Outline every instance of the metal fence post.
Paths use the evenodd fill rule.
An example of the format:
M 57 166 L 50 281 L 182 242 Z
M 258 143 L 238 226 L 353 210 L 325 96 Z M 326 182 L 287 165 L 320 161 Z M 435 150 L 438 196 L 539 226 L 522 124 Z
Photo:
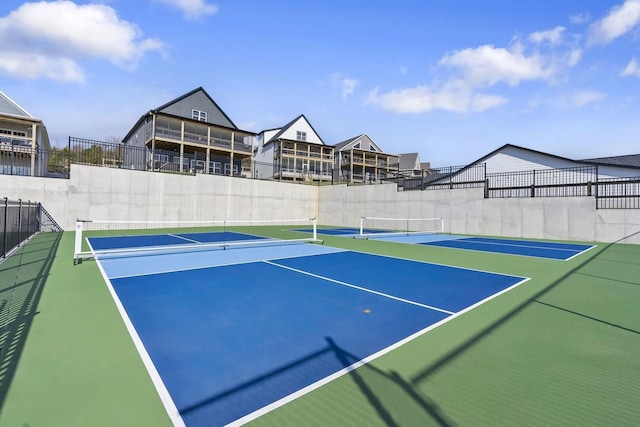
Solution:
M 535 184 L 536 186 L 535 180 L 536 176 L 535 171 L 536 173 L 535 168 L 532 172 L 532 177 L 531 192 L 530 197 L 535 197 Z
M 4 196 L 4 223 L 2 228 L 3 232 L 3 241 L 2 252 L 1 256 L 4 258 L 6 256 L 7 248 L 7 229 L 8 207 L 8 198 Z
M 19 203 L 18 210 L 18 242 L 22 242 L 22 199 L 18 199 Z
M 594 190 L 595 196 L 596 206 L 596 210 L 599 209 L 599 178 L 598 165 L 596 165 L 595 168 L 595 183 L 596 181 L 595 188 L 595 192 Z

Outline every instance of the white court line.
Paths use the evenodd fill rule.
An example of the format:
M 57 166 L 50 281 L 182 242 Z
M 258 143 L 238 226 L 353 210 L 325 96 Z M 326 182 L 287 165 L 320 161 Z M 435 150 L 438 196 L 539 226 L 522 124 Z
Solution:
M 507 252 L 497 252 L 486 249 L 481 248 L 482 243 L 478 242 L 474 242 L 479 246 L 476 248 L 464 248 L 452 246 L 448 246 L 432 245 L 431 242 L 426 242 L 424 243 L 416 243 L 419 244 L 439 248 L 451 249 L 463 251 L 469 251 L 494 254 L 522 257 L 529 258 L 534 258 L 543 260 L 558 261 L 567 261 L 567 259 L 559 258 L 552 258 L 547 256 L 533 255 L 522 254 Z M 458 239 L 463 241 L 465 239 Z
M 182 427 L 186 425 L 180 414 L 163 381 L 134 326 L 110 281 L 99 260 L 95 261 L 107 285 L 109 291 L 137 350 L 160 398 L 166 412 L 174 427 Z
M 373 290 L 344 282 L 319 275 L 272 262 L 273 261 L 263 260 L 263 262 L 271 265 L 296 272 L 302 274 L 328 281 L 341 285 L 349 287 L 381 296 L 403 302 L 440 312 L 452 315 L 456 313 L 447 310 L 409 300 Z
M 243 425 L 260 417 L 302 396 L 307 394 L 356 369 L 371 362 L 376 359 L 392 351 L 426 333 L 483 304 L 530 280 L 530 278 L 524 278 L 521 281 L 468 307 L 429 326 L 395 343 L 328 376 L 272 403 L 240 418 L 228 424 L 227 427 L 234 427 Z
M 198 244 L 203 244 L 201 243 L 203 242 L 192 239 L 187 238 L 183 236 L 168 233 L 167 235 L 173 237 L 190 242 Z
M 564 260 L 567 261 L 572 260 L 572 259 L 597 247 L 597 245 L 592 245 L 586 249 Z
M 468 243 L 482 244 L 504 246 L 522 247 L 526 248 L 541 249 L 555 250 L 562 251 L 574 252 L 578 249 L 559 248 L 557 247 L 541 246 L 534 245 L 538 242 L 530 241 L 522 241 L 522 244 L 512 243 L 505 243 L 493 241 L 492 242 L 486 241 L 472 241 Z M 477 237 L 470 237 L 463 240 L 475 239 Z M 533 245 L 528 245 L 524 243 L 528 243 L 527 242 L 535 244 Z M 542 243 L 553 243 L 549 242 L 539 242 Z M 514 242 L 519 242 L 517 241 L 511 241 Z

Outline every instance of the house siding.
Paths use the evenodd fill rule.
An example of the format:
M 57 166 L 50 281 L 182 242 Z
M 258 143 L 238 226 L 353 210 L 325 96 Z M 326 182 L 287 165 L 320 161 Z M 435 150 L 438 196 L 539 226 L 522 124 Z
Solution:
M 199 91 L 187 97 L 160 110 L 163 113 L 180 117 L 190 120 L 192 119 L 192 110 L 194 109 L 208 113 L 206 123 L 231 128 L 236 128 L 235 126 L 224 114 L 202 91 Z
M 297 132 L 301 131 L 306 133 L 306 138 L 307 138 L 304 142 L 308 143 L 324 145 L 324 144 L 320 138 L 316 133 L 308 122 L 302 118 L 297 121 L 286 130 L 280 135 L 280 139 L 297 140 Z
M 540 153 L 529 152 L 522 150 L 508 148 L 501 152 L 497 153 L 491 157 L 485 160 L 486 168 L 487 173 L 493 173 L 534 170 L 549 169 L 558 169 L 582 166 L 583 164 L 544 155 Z

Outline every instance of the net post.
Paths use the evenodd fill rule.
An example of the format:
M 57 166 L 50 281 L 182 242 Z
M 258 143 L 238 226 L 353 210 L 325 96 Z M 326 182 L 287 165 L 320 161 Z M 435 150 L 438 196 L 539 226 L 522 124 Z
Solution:
M 317 220 L 316 218 L 312 218 L 313 237 L 314 240 L 317 240 Z
M 223 221 L 223 250 L 226 250 L 227 236 L 227 221 L 225 218 Z
M 76 222 L 75 233 L 74 257 L 74 264 L 76 264 L 79 258 L 79 255 L 82 251 L 82 243 L 83 225 L 83 221 L 78 219 Z
M 360 219 L 360 222 L 359 233 L 361 236 L 364 235 L 364 221 L 365 217 L 363 215 Z

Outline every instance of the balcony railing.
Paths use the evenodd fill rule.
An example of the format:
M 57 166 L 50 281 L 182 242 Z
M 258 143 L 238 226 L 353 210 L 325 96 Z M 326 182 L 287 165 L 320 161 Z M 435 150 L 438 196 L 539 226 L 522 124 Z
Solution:
M 116 143 L 109 143 L 70 137 L 68 147 L 48 150 L 5 144 L 0 144 L 0 174 L 58 178 L 69 178 L 71 163 L 116 168 L 195 175 L 203 173 L 267 180 L 284 179 L 300 183 L 319 182 L 327 184 L 351 183 L 364 184 L 397 183 L 398 191 L 473 188 L 484 188 L 486 198 L 532 197 L 595 197 L 597 209 L 640 209 L 640 177 L 614 178 L 599 178 L 597 166 L 500 173 L 486 173 L 485 164 L 431 169 L 423 172 L 421 176 L 410 175 L 404 176 L 397 172 L 397 165 L 387 168 L 372 169 L 368 167 L 351 172 L 347 167 L 334 172 L 332 163 L 315 160 L 307 162 L 290 161 L 288 165 L 281 163 L 278 158 L 275 163 L 257 162 L 250 157 L 235 157 L 230 154 L 210 152 L 208 160 L 204 151 L 175 151 L 132 146 Z

